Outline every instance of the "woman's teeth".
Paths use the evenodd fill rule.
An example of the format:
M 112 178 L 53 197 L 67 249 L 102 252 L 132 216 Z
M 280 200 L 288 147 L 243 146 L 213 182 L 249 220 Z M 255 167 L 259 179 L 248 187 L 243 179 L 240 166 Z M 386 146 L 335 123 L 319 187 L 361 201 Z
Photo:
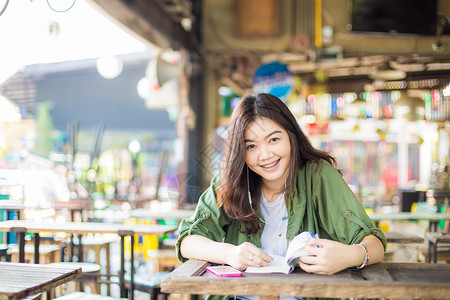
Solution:
M 281 160 L 279 159 L 273 163 L 267 165 L 263 165 L 260 167 L 267 169 L 271 168 L 278 164 L 278 162 Z

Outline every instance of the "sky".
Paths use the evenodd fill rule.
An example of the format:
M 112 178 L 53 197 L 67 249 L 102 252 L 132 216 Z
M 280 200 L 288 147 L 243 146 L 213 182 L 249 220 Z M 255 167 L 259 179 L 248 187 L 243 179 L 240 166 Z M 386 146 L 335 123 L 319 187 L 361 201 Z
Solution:
M 131 35 L 111 21 L 84 0 L 10 0 L 4 12 L 0 17 L 0 84 L 26 65 L 100 57 L 145 51 L 147 46 L 136 37 Z M 5 4 L 8 0 L 0 0 L 0 13 Z M 67 12 L 56 12 L 55 10 L 63 11 L 73 5 Z M 59 30 L 49 30 L 59 26 Z

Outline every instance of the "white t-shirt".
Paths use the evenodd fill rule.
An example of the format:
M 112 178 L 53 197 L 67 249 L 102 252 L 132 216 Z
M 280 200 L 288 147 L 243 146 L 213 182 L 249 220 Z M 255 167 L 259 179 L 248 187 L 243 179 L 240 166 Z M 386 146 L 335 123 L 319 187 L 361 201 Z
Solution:
M 264 229 L 261 238 L 261 245 L 263 250 L 270 255 L 274 254 L 281 256 L 285 256 L 287 250 L 288 242 L 286 238 L 286 234 L 288 221 L 288 215 L 283 192 L 274 202 L 270 203 L 262 193 L 260 204 L 260 210 L 265 222 Z
M 274 202 L 270 203 L 269 202 L 262 193 L 260 204 L 260 210 L 265 222 L 264 229 L 260 241 L 263 250 L 270 255 L 274 254 L 276 255 L 285 256 L 286 254 L 288 243 L 286 236 L 288 220 L 288 215 L 285 203 L 284 192 Z M 244 300 L 257 300 L 259 296 L 253 295 L 247 296 L 238 296 L 237 299 Z M 279 297 L 279 300 L 296 300 L 301 299 L 301 297 Z M 229 298 L 233 300 L 233 297 Z

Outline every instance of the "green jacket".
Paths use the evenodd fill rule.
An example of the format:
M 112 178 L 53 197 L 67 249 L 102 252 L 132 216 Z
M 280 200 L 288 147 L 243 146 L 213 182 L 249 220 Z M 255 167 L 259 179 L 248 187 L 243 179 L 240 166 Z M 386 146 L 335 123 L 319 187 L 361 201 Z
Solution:
M 336 169 L 324 160 L 319 166 L 312 162 L 307 163 L 305 167 L 299 170 L 297 184 L 293 192 L 285 197 L 288 216 L 287 239 L 290 240 L 298 234 L 304 231 L 309 231 L 314 234 L 318 233 L 320 238 L 334 240 L 346 244 L 359 243 L 365 236 L 372 234 L 378 237 L 386 248 L 386 239 L 381 230 L 375 227 L 360 203 Z M 192 234 L 204 236 L 215 241 L 220 241 L 237 245 L 247 241 L 254 243 L 257 247 L 261 247 L 260 240 L 262 230 L 254 234 L 249 235 L 245 234 L 245 226 L 241 223 L 228 217 L 222 209 L 218 207 L 215 190 L 219 183 L 219 176 L 215 176 L 209 188 L 200 196 L 195 213 L 192 217 L 181 222 L 179 228 L 179 236 L 176 249 L 179 260 L 183 262 L 187 260 L 180 255 L 179 246 L 184 237 Z

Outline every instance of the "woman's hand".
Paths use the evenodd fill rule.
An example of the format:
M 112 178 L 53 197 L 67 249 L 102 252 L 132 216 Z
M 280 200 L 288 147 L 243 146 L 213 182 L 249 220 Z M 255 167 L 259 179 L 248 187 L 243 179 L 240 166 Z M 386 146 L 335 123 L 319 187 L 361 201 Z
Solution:
M 244 270 L 248 267 L 258 267 L 265 266 L 273 260 L 268 254 L 251 243 L 245 242 L 237 246 L 229 243 L 217 242 L 199 235 L 188 235 L 182 241 L 180 247 L 180 252 L 184 258 L 193 259 L 197 259 L 211 262 L 219 264 L 227 264 L 237 269 Z
M 227 263 L 233 267 L 244 271 L 247 267 L 257 267 L 268 266 L 266 265 L 274 260 L 268 254 L 251 243 L 245 242 L 237 246 L 234 246 L 228 253 Z
M 313 239 L 304 243 L 308 245 L 303 249 L 308 253 L 313 255 L 311 256 L 304 256 L 299 258 L 299 266 L 305 271 L 309 273 L 322 274 L 333 274 L 345 269 L 356 265 L 363 260 L 364 256 L 363 248 L 357 247 L 326 239 Z

